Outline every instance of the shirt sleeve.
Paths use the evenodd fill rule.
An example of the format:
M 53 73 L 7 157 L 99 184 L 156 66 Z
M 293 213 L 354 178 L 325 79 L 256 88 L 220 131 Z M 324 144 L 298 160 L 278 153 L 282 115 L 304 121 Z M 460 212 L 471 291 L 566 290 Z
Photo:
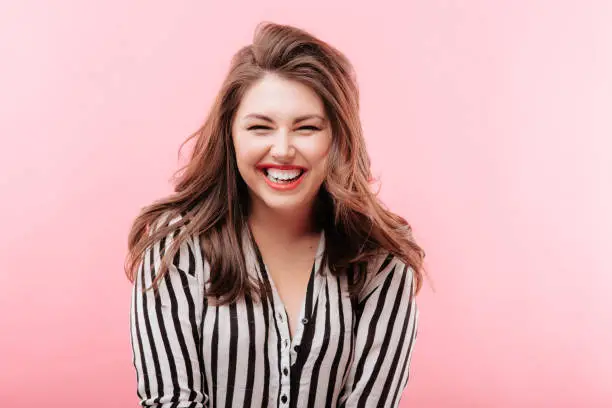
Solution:
M 414 294 L 413 269 L 389 254 L 372 272 L 372 277 L 366 284 L 359 297 L 356 309 L 355 343 L 355 355 L 343 390 L 339 399 L 339 407 L 397 407 L 408 381 L 411 356 L 417 333 L 418 319 L 418 311 Z
M 202 303 L 201 268 L 196 267 L 196 258 L 194 254 L 193 240 L 183 243 L 164 278 L 159 281 L 159 292 L 156 297 L 152 289 L 143 293 L 144 287 L 149 288 L 158 270 L 164 250 L 171 242 L 173 235 L 169 235 L 146 250 L 134 281 L 130 314 L 131 340 L 133 359 L 137 380 L 137 393 L 142 407 L 173 408 L 187 407 L 198 408 L 205 407 L 209 399 L 205 392 L 205 380 L 203 362 L 201 355 L 201 335 Z

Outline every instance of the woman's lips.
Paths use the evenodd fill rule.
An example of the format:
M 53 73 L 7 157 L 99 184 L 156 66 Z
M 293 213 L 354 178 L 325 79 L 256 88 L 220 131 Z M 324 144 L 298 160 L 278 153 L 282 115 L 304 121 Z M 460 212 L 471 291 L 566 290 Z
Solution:
M 266 183 L 272 188 L 276 190 L 283 191 L 292 190 L 296 188 L 300 184 L 304 177 L 307 172 L 305 169 L 301 169 L 302 171 L 298 178 L 293 181 L 289 183 L 277 183 L 270 179 L 267 175 L 266 168 L 262 168 L 260 171 Z
M 266 170 L 270 168 L 272 168 L 282 170 L 298 170 L 307 171 L 306 167 L 295 165 L 284 165 L 268 164 L 264 163 L 256 166 L 256 168 L 257 168 L 261 170 Z

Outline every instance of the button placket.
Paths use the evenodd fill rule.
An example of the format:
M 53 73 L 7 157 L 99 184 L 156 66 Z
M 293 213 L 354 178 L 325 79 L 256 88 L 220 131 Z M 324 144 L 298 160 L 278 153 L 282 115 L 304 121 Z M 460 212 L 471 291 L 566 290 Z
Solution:
M 290 369 L 291 361 L 296 359 L 296 358 L 304 331 L 305 326 L 309 321 L 308 316 L 310 311 L 306 309 L 306 302 L 302 303 L 301 318 L 301 323 L 294 334 L 293 338 L 291 338 L 289 324 L 286 310 L 274 282 L 267 273 L 272 292 L 272 299 L 276 309 L 275 318 L 279 323 L 281 339 L 281 350 L 280 354 L 281 369 L 279 374 L 281 378 L 280 400 L 283 406 L 288 403 L 288 399 L 290 382 Z M 319 275 L 314 270 L 314 293 L 312 298 L 315 303 L 323 286 L 321 283 Z M 264 266 L 267 272 L 267 266 Z M 318 262 L 317 258 L 314 262 Z
M 285 309 L 283 304 L 275 291 L 274 295 L 275 307 L 277 311 L 276 316 L 279 322 L 279 326 L 281 338 L 281 351 L 280 349 L 281 371 L 279 374 L 281 377 L 281 382 L 282 386 L 281 391 L 286 399 L 290 382 L 289 374 L 290 356 L 290 351 L 291 349 L 288 320 L 285 314 Z M 284 369 L 288 372 L 285 374 Z

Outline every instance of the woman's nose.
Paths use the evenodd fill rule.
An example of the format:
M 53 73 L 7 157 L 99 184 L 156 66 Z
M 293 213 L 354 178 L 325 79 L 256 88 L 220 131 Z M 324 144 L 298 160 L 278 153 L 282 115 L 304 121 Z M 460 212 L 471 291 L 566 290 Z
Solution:
M 291 157 L 295 154 L 295 149 L 292 144 L 291 135 L 290 137 L 289 132 L 283 129 L 279 129 L 276 133 L 272 139 L 272 144 L 271 153 L 274 157 L 279 159 Z

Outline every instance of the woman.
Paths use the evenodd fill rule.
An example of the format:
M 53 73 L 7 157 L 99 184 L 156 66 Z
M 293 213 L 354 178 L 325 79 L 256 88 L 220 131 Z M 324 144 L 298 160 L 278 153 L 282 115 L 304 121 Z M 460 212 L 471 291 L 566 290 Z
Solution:
M 422 281 L 424 251 L 414 242 L 408 222 L 384 208 L 370 189 L 371 172 L 358 114 L 358 91 L 351 64 L 340 51 L 296 27 L 266 23 L 257 28 L 253 44 L 243 48 L 234 56 L 229 73 L 203 127 L 188 139 L 196 138 L 193 152 L 179 179 L 173 195 L 143 209 L 131 228 L 126 272 L 134 284 L 131 311 L 131 336 L 141 406 L 183 407 L 396 407 L 408 380 L 410 360 L 417 330 L 418 311 L 414 300 Z

